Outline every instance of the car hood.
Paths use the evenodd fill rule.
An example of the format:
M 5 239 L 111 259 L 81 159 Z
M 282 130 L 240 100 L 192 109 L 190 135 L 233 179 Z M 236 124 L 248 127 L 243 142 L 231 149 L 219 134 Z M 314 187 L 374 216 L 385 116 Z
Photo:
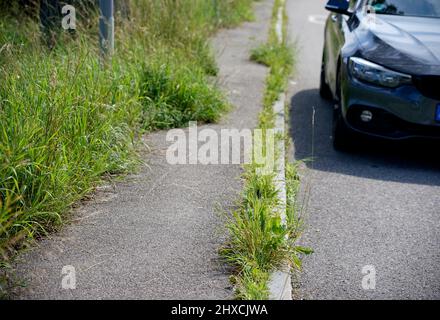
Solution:
M 371 61 L 395 70 L 415 75 L 440 75 L 440 19 L 434 18 L 382 15 L 377 14 L 372 18 L 364 15 L 356 31 L 356 35 L 361 44 L 361 50 L 360 55 Z

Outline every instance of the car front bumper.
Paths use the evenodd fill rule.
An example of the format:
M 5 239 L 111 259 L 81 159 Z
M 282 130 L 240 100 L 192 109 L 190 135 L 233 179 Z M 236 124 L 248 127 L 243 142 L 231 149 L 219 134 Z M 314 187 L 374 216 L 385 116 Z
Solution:
M 436 114 L 440 105 L 440 101 L 424 95 L 421 92 L 415 85 L 407 85 L 393 89 L 380 87 L 362 82 L 354 78 L 347 71 L 342 75 L 341 92 L 341 105 L 343 118 L 348 126 L 355 131 L 368 135 L 397 140 L 412 138 L 431 138 L 440 139 L 440 121 L 436 120 Z M 369 111 L 373 116 L 371 121 L 366 122 L 361 119 L 361 114 L 365 111 Z

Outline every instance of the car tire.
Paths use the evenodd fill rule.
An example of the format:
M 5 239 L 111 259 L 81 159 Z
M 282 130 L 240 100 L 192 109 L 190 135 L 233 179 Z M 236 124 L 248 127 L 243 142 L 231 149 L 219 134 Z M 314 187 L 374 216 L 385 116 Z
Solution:
M 345 152 L 350 151 L 354 147 L 353 138 L 354 133 L 347 125 L 343 117 L 341 104 L 342 98 L 341 77 L 340 66 L 338 66 L 337 87 L 337 98 L 338 102 L 334 109 L 333 116 L 333 131 L 332 129 L 333 137 L 333 146 L 335 150 Z
M 350 129 L 346 124 L 341 113 L 340 108 L 334 110 L 333 123 L 333 145 L 334 149 L 338 151 L 342 151 L 346 152 L 349 151 L 353 148 L 353 133 Z
M 326 81 L 325 69 L 324 60 L 322 63 L 321 69 L 320 82 L 320 86 L 319 91 L 321 98 L 325 99 L 326 100 L 333 100 L 333 98 L 330 87 L 329 86 Z

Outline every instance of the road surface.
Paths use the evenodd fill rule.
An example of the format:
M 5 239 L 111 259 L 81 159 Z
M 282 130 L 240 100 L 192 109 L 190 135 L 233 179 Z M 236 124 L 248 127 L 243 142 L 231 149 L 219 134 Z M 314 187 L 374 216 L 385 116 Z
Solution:
M 310 246 L 315 250 L 314 254 L 304 259 L 304 270 L 295 283 L 295 297 L 302 299 L 440 299 L 440 159 L 433 157 L 437 147 L 429 143 L 423 146 L 363 143 L 361 150 L 350 153 L 340 153 L 333 150 L 331 143 L 332 104 L 320 99 L 318 93 L 320 65 L 322 55 L 325 6 L 325 0 L 288 0 L 287 7 L 290 20 L 289 32 L 298 49 L 296 74 L 290 90 L 291 104 L 291 133 L 295 144 L 290 156 L 301 160 L 313 157 L 314 161 L 306 162 L 303 185 L 310 189 L 307 216 L 307 228 L 301 240 L 303 244 Z M 376 290 L 365 290 L 362 285 L 364 275 L 362 269 L 376 272 Z

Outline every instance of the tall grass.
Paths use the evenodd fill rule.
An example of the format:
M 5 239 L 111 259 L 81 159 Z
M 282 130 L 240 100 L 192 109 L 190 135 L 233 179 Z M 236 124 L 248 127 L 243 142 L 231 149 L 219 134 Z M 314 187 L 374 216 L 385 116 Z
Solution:
M 136 70 L 133 65 L 120 63 L 118 56 L 108 68 L 101 68 L 95 53 L 82 38 L 66 47 L 48 53 L 42 48 L 22 48 L 20 44 L 11 46 L 6 62 L 1 65 L 2 81 L 0 85 L 0 199 L 4 209 L 1 215 L 0 248 L 11 248 L 22 239 L 41 235 L 62 221 L 62 213 L 75 201 L 89 191 L 104 173 L 118 173 L 126 171 L 133 164 L 134 140 L 141 112 L 141 106 L 137 97 Z
M 61 224 L 69 207 L 94 188 L 104 175 L 130 171 L 136 164 L 136 137 L 144 130 L 182 126 L 189 120 L 208 122 L 215 121 L 227 108 L 225 101 L 209 77 L 216 74 L 217 69 L 207 38 L 218 28 L 233 25 L 244 19 L 251 18 L 251 0 L 208 1 L 210 0 L 132 0 L 132 17 L 126 21 L 117 20 L 116 51 L 111 61 L 104 66 L 100 62 L 97 47 L 97 17 L 90 13 L 88 20 L 79 21 L 79 27 L 75 34 L 61 34 L 56 47 L 50 51 L 42 45 L 37 23 L 30 19 L 2 14 L 0 20 L 0 256 L 4 260 L 30 239 L 44 235 Z
M 265 300 L 269 298 L 268 284 L 270 273 L 278 268 L 283 268 L 286 262 L 296 269 L 301 269 L 300 254 L 311 254 L 313 250 L 294 244 L 302 231 L 302 222 L 298 216 L 298 209 L 296 201 L 299 185 L 299 178 L 297 174 L 297 164 L 287 163 L 286 168 L 286 194 L 287 202 L 286 209 L 287 223 L 283 225 L 278 208 L 278 192 L 273 184 L 274 175 L 261 175 L 257 173 L 255 165 L 251 165 L 246 168 L 245 179 L 245 187 L 239 208 L 229 216 L 227 226 L 231 240 L 220 252 L 223 258 L 236 269 L 236 273 L 231 277 L 236 289 L 236 298 L 242 300 Z
M 251 52 L 251 60 L 264 65 L 270 68 L 269 74 L 266 80 L 266 88 L 263 103 L 263 111 L 259 114 L 260 123 L 260 127 L 265 128 L 272 128 L 274 125 L 273 105 L 277 100 L 282 92 L 286 89 L 288 78 L 292 73 L 295 61 L 294 60 L 295 57 L 293 48 L 288 42 L 287 37 L 283 37 L 281 44 L 278 38 L 275 25 L 277 20 L 278 11 L 277 9 L 272 12 L 272 25 L 269 33 L 269 37 L 267 42 L 255 48 Z M 283 34 L 285 35 L 287 31 L 287 15 L 284 9 L 283 24 Z M 275 0 L 275 4 L 274 8 L 278 8 L 282 5 L 280 0 Z
M 197 120 L 203 122 L 212 122 L 218 120 L 221 114 L 229 108 L 221 95 L 217 90 L 213 90 L 213 86 L 205 81 L 206 75 L 201 68 L 196 66 L 183 68 L 184 67 L 176 67 L 174 60 L 166 64 L 162 62 L 151 63 L 144 68 L 142 80 L 141 94 L 143 98 L 144 113 L 143 120 L 143 127 L 150 130 L 155 128 L 164 129 L 187 125 L 190 120 Z
M 278 192 L 273 183 L 274 175 L 268 175 L 261 176 L 257 173 L 255 165 L 247 167 L 245 178 L 245 187 L 242 200 L 239 208 L 233 212 L 226 226 L 230 235 L 230 242 L 221 250 L 221 254 L 236 270 L 236 274 L 232 277 L 236 290 L 236 298 L 244 300 L 262 300 L 267 299 L 269 294 L 267 286 L 270 271 L 278 266 L 290 257 L 290 248 L 285 241 L 285 237 L 289 232 L 287 228 L 283 226 L 280 216 L 276 211 L 278 200 L 277 196 Z

